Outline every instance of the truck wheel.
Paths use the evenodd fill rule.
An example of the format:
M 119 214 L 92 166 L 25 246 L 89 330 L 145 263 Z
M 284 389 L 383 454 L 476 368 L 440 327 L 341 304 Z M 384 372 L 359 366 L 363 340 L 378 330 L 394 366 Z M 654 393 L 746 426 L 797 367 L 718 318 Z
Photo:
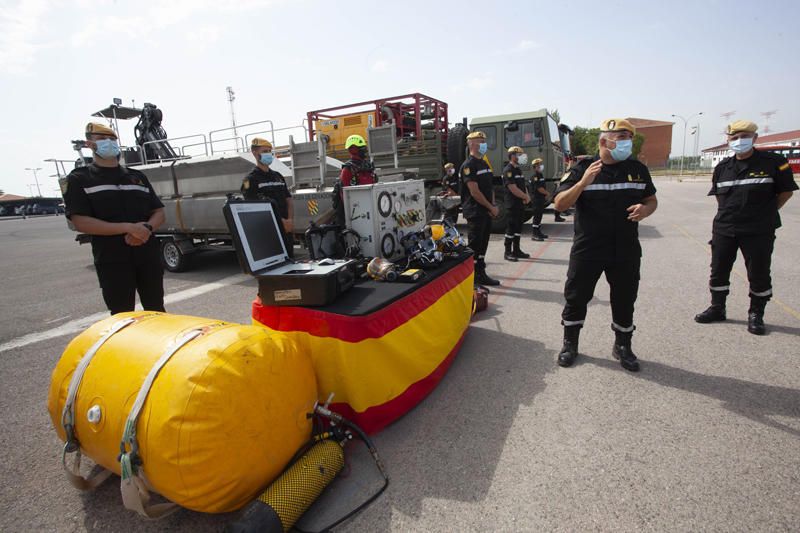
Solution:
M 162 263 L 165 269 L 171 272 L 182 272 L 188 268 L 188 258 L 180 249 L 173 239 L 163 239 L 161 245 L 161 255 Z
M 508 222 L 508 209 L 506 209 L 506 202 L 505 195 L 499 188 L 495 188 L 494 195 L 494 203 L 500 211 L 496 218 L 492 218 L 492 233 L 505 233 Z
M 467 128 L 462 124 L 457 124 L 448 132 L 447 147 L 447 161 L 453 164 L 457 171 L 463 163 L 466 158 L 466 138 L 468 134 Z

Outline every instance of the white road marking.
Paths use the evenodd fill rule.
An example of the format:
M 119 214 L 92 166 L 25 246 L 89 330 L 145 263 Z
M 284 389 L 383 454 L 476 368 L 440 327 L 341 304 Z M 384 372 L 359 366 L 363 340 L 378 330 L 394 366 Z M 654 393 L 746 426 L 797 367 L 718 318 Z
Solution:
M 109 316 L 108 312 L 104 311 L 67 322 L 57 327 L 40 332 L 36 332 L 12 339 L 0 345 L 0 353 L 6 351 L 57 337 L 76 333 Z M 235 284 L 251 278 L 243 274 L 236 274 L 219 280 L 171 294 L 165 295 L 165 306 L 199 296 L 206 293 Z M 137 309 L 141 309 L 141 305 L 137 305 Z
M 65 319 L 70 317 L 72 315 L 66 315 L 61 317 L 60 317 L 45 321 L 44 324 L 49 324 L 57 322 Z

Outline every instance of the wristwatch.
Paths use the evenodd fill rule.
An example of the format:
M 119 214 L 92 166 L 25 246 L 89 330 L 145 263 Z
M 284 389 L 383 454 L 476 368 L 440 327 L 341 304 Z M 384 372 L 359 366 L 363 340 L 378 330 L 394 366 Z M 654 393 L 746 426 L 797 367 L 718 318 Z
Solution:
M 153 231 L 153 226 L 148 223 L 143 223 L 143 226 L 147 228 L 152 234 Z

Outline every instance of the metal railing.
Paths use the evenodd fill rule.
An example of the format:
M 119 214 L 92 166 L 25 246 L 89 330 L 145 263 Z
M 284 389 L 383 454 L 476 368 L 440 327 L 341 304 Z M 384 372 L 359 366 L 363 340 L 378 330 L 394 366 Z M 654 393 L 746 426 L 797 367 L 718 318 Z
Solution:
M 206 157 L 208 154 L 208 141 L 205 134 L 193 134 L 191 135 L 183 136 L 159 140 L 147 141 L 141 145 L 142 164 L 147 164 L 149 161 L 147 157 L 147 151 L 146 149 L 147 145 L 151 145 L 161 143 L 168 143 L 183 139 L 202 137 L 203 141 L 202 143 L 195 143 L 188 146 L 196 146 L 203 145 Z M 153 161 L 165 161 L 163 160 L 171 161 L 176 158 L 153 158 Z M 188 157 L 183 154 L 183 147 L 179 151 L 182 155 L 178 158 Z
M 214 134 L 232 130 L 234 131 L 240 128 L 244 128 L 261 124 L 269 124 L 270 127 L 271 141 L 274 145 L 274 123 L 270 120 L 264 120 L 251 123 L 242 124 L 216 130 L 209 132 L 209 142 L 211 155 L 215 154 L 214 145 Z M 235 137 L 215 141 L 220 142 L 226 140 L 230 140 L 238 137 L 234 136 Z

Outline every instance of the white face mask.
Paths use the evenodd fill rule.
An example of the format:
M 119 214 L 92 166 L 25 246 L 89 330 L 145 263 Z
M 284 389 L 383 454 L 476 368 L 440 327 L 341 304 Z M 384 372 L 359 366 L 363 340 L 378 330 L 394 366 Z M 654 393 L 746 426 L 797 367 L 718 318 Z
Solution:
M 541 173 L 543 173 L 545 168 L 544 165 L 540 165 L 537 167 L 537 171 Z
M 518 156 L 518 163 L 521 165 L 526 165 L 528 162 L 528 158 L 527 154 L 522 154 Z
M 447 174 L 448 176 L 452 176 L 455 172 L 455 170 L 451 168 L 449 169 L 447 169 Z

